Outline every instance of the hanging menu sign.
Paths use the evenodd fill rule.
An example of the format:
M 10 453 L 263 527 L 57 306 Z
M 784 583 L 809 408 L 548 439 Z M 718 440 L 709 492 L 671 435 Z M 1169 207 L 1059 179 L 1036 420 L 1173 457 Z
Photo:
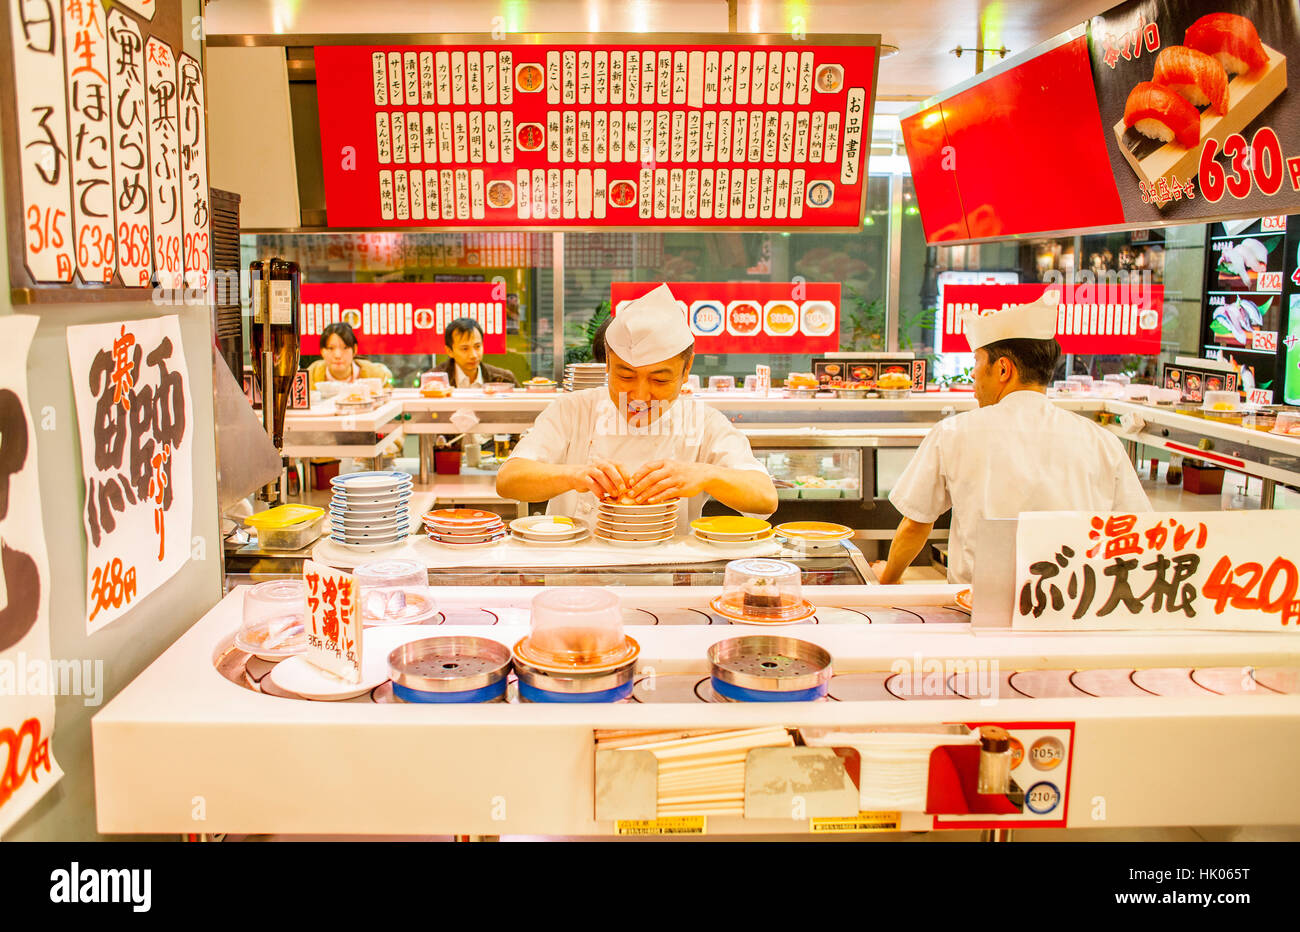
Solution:
M 695 337 L 697 353 L 763 353 L 814 354 L 836 352 L 839 348 L 840 284 L 834 283 L 781 282 L 676 282 L 668 284 Z M 629 302 L 658 287 L 658 282 L 613 282 L 611 286 L 611 305 L 615 315 Z
M 3 137 L 11 288 L 16 302 L 121 300 L 144 288 L 204 288 L 209 284 L 208 195 L 202 76 L 197 60 L 178 53 L 190 24 L 183 25 L 179 0 L 137 0 L 113 4 L 109 13 L 101 3 L 78 0 L 5 0 L 0 18 L 0 74 L 4 74 L 4 113 L 11 129 Z
M 687 46 L 670 37 L 615 35 L 590 45 L 559 44 L 539 35 L 532 41 L 451 46 L 317 46 L 315 56 L 328 220 L 330 227 L 477 227 L 682 229 L 743 227 L 857 229 L 862 221 L 879 37 L 830 36 L 794 41 L 781 37 L 717 35 Z
M 506 352 L 505 287 L 492 283 L 457 283 L 322 283 L 301 285 L 300 331 L 305 352 L 310 352 L 326 326 L 339 321 L 350 323 L 365 354 L 433 354 L 445 352 L 444 331 L 452 319 L 469 318 L 477 321 L 482 331 L 485 353 L 497 354 Z

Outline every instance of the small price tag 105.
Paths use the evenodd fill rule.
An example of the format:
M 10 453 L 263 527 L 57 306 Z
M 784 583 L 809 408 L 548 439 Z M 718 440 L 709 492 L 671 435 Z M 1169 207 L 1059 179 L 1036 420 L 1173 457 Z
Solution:
M 615 834 L 622 836 L 685 835 L 706 835 L 707 816 L 682 816 L 680 817 L 666 817 L 649 820 L 617 820 L 615 824 Z
M 308 644 L 305 656 L 310 663 L 350 683 L 360 683 L 362 674 L 362 626 L 354 577 L 307 559 L 304 564 L 304 579 L 306 586 L 306 628 Z

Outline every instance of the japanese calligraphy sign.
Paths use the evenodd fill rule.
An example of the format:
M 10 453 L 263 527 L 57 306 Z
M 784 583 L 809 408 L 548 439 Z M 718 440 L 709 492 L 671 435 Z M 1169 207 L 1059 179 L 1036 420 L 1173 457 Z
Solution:
M 1021 515 L 1017 535 L 1015 602 L 1012 627 L 1052 630 L 1127 629 L 1300 631 L 1300 569 L 1296 564 L 1296 541 L 1300 539 L 1300 512 L 1267 510 L 1247 512 L 1151 512 L 1135 514 L 1029 513 Z
M 69 327 L 67 336 L 80 436 L 85 493 L 85 520 L 87 539 L 87 629 L 90 634 L 119 618 L 178 571 L 190 558 L 193 487 L 193 410 L 178 317 L 168 316 L 153 319 Z
M 304 565 L 304 579 L 307 590 L 307 627 L 308 645 L 305 657 L 310 663 L 351 683 L 360 683 L 362 664 L 362 626 L 354 577 L 307 559 Z
M 385 282 L 381 283 L 321 283 L 301 285 L 300 329 L 304 353 L 315 353 L 320 334 L 329 324 L 344 320 L 352 326 L 366 354 L 433 354 L 445 352 L 443 335 L 447 324 L 455 318 L 468 317 L 477 320 L 482 328 L 486 353 L 504 353 L 506 349 L 506 287 L 489 282 Z
M 747 227 L 858 229 L 862 220 L 879 39 L 875 36 L 701 36 L 696 44 L 640 34 L 597 37 L 588 45 L 557 36 L 519 36 L 518 41 L 436 46 L 316 46 L 315 54 L 328 220 L 331 227 L 446 227 L 694 229 Z
M 50 667 L 49 614 L 50 577 L 42 524 L 35 434 L 27 397 L 26 378 L 28 349 L 38 321 L 34 316 L 16 315 L 0 318 L 0 836 L 61 778 L 62 772 L 53 756 L 51 740 L 54 728 L 55 698 L 49 688 L 33 689 L 33 670 Z
M 674 282 L 668 284 L 695 336 L 697 353 L 785 353 L 798 354 L 836 352 L 839 348 L 840 306 L 840 284 L 834 283 L 787 282 Z M 612 282 L 611 287 L 611 305 L 616 315 L 625 304 L 658 286 L 659 282 Z
M 203 76 L 196 60 L 178 53 L 182 37 L 180 0 L 136 0 L 105 5 L 101 0 L 5 0 L 0 18 L 0 74 L 12 63 L 14 129 L 4 137 L 9 231 L 11 288 L 24 290 L 26 301 L 76 301 L 147 288 L 208 287 L 210 263 L 207 168 Z

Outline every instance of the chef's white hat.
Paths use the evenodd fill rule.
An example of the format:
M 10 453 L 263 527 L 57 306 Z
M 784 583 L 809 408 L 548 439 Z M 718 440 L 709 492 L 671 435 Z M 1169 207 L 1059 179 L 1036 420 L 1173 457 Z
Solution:
M 972 351 L 976 349 L 998 341 L 1010 339 L 1051 339 L 1055 337 L 1061 295 L 1059 291 L 1049 290 L 1037 301 L 1008 308 L 991 314 L 979 315 L 973 311 L 964 311 L 962 317 L 966 336 Z
M 606 347 L 631 367 L 640 367 L 670 359 L 694 344 L 694 340 L 681 307 L 666 284 L 662 284 L 643 296 L 630 302 L 619 311 L 606 331 Z

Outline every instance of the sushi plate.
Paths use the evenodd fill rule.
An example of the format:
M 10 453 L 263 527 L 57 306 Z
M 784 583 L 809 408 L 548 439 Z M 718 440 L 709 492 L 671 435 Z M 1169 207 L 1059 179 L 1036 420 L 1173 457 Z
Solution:
M 387 653 L 380 651 L 363 653 L 361 682 L 351 683 L 313 665 L 302 656 L 292 657 L 276 665 L 267 675 L 277 687 L 308 699 L 322 701 L 341 701 L 368 693 L 389 679 Z
M 588 529 L 575 536 L 561 539 L 549 538 L 534 538 L 514 531 L 510 536 L 513 540 L 530 547 L 548 547 L 557 548 L 576 544 L 591 538 L 591 533 Z
M 439 546 L 454 550 L 481 549 L 486 549 L 496 546 L 506 540 L 509 535 L 503 534 L 493 539 L 476 543 L 451 543 L 439 540 L 431 536 L 426 535 L 428 540 L 432 543 Z
M 598 532 L 595 535 L 596 539 L 602 542 L 616 546 L 631 548 L 646 547 L 668 542 L 672 540 L 675 535 L 671 534 L 663 537 L 643 540 L 623 540 L 606 537 Z
M 509 526 L 513 532 L 535 538 L 564 539 L 587 530 L 586 524 L 565 516 L 556 516 L 539 515 L 514 519 Z
M 775 535 L 770 531 L 765 534 L 747 539 L 736 539 L 728 540 L 716 539 L 705 536 L 693 530 L 692 535 L 695 539 L 712 546 L 725 549 L 754 546 L 769 542 Z
M 411 475 L 400 471 L 388 470 L 344 474 L 330 479 L 331 486 L 335 488 L 344 488 L 360 490 L 371 490 L 390 487 L 401 484 L 410 484 L 414 481 Z

